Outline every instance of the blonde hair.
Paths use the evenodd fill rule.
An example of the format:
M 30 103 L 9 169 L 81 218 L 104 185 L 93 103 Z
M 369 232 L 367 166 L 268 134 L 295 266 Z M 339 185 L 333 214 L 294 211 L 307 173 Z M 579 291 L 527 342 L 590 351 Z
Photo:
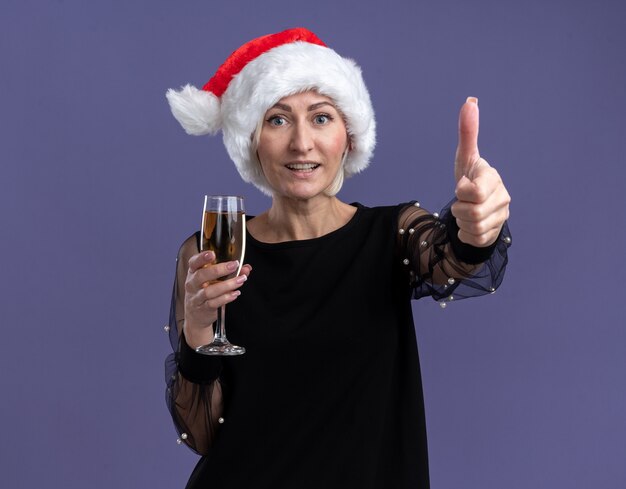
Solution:
M 341 189 L 344 181 L 345 175 L 345 163 L 349 150 L 347 147 L 342 157 L 341 161 L 340 166 L 332 183 L 324 190 L 324 194 L 330 197 L 335 196 Z

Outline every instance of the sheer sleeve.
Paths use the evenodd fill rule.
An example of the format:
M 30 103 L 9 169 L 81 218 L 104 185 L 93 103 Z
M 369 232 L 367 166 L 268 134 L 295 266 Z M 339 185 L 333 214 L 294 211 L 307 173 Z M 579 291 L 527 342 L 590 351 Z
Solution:
M 507 251 L 511 244 L 511 236 L 506 222 L 495 243 L 485 248 L 478 248 L 465 244 L 458 239 L 458 226 L 450 210 L 453 200 L 439 213 L 430 213 L 415 202 L 403 205 L 400 210 L 398 224 L 398 248 L 403 265 L 407 267 L 413 298 L 417 299 L 430 295 L 444 307 L 451 301 L 495 292 L 502 281 L 508 260 Z
M 189 258 L 198 252 L 197 238 L 196 234 L 184 242 L 178 254 L 175 280 L 173 288 L 168 329 L 171 346 L 174 351 L 167 358 L 165 364 L 166 386 L 166 401 L 179 436 L 178 443 L 184 443 L 199 454 L 206 454 L 221 420 L 222 400 L 221 384 L 219 378 L 222 366 L 220 358 L 201 355 L 187 345 L 183 332 L 184 316 L 184 285 L 187 272 Z

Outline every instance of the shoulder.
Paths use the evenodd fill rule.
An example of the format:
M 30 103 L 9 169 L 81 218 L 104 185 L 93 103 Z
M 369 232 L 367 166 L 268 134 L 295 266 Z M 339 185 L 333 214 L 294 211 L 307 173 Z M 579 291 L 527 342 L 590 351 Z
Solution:
M 186 239 L 184 240 L 179 249 L 177 257 L 179 263 L 187 263 L 192 256 L 199 253 L 199 248 L 200 232 L 198 231 L 191 235 Z
M 408 205 L 406 204 L 400 204 L 369 207 L 357 202 L 352 204 L 358 208 L 357 216 L 359 217 L 355 220 L 355 229 L 360 229 L 369 236 L 370 240 L 374 236 L 378 236 L 382 238 L 384 236 L 394 236 L 398 228 L 399 218 L 403 209 Z
M 358 202 L 350 204 L 358 208 L 360 213 L 371 218 L 391 217 L 390 218 L 398 217 L 401 211 L 409 206 L 413 206 L 413 202 L 409 202 L 391 205 L 369 207 Z

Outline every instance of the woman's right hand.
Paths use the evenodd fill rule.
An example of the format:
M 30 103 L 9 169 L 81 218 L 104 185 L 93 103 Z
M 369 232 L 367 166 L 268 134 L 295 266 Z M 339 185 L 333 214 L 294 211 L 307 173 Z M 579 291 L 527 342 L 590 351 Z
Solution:
M 238 289 L 244 284 L 251 271 L 251 265 L 243 265 L 239 276 L 220 282 L 219 278 L 233 274 L 240 265 L 237 261 L 226 262 L 215 264 L 215 254 L 209 250 L 195 255 L 190 258 L 185 286 L 184 312 L 185 310 L 184 334 L 188 345 L 193 348 L 210 343 L 213 339 L 213 330 L 212 325 L 217 319 L 218 308 L 235 300 L 241 293 Z

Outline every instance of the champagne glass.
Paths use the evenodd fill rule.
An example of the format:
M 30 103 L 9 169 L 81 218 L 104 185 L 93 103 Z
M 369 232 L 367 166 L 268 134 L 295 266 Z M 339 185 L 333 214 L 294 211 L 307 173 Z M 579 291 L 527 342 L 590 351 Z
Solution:
M 240 274 L 244 256 L 246 235 L 243 198 L 236 196 L 213 196 L 205 195 L 201 234 L 201 251 L 214 251 L 216 258 L 216 263 L 235 260 L 239 260 L 239 268 L 231 274 L 219 278 L 220 281 L 227 280 Z M 230 343 L 226 338 L 225 323 L 225 305 L 218 309 L 217 319 L 214 325 L 214 339 L 210 344 L 197 347 L 196 352 L 208 355 L 240 355 L 245 353 L 245 348 Z

